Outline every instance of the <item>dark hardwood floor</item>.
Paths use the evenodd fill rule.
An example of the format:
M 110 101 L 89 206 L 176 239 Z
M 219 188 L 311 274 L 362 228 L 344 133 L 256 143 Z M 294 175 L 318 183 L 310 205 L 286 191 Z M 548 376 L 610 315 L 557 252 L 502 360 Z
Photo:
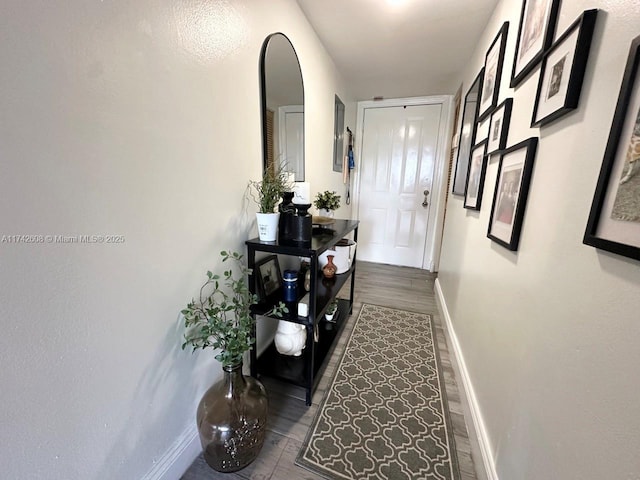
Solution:
M 349 320 L 329 361 L 315 393 L 311 407 L 305 407 L 305 393 L 303 389 L 265 378 L 263 382 L 269 394 L 270 407 L 267 438 L 259 457 L 245 469 L 231 474 L 222 474 L 210 469 L 200 454 L 181 480 L 216 480 L 220 479 L 235 480 L 296 480 L 303 479 L 314 480 L 323 478 L 293 464 L 331 379 L 357 316 L 363 303 L 385 306 L 433 315 L 455 439 L 462 480 L 481 480 L 476 474 L 462 402 L 450 356 L 442 320 L 438 312 L 434 291 L 436 275 L 419 269 L 358 262 L 356 277 L 356 287 L 353 314 Z M 345 299 L 349 293 L 347 289 L 339 295 Z

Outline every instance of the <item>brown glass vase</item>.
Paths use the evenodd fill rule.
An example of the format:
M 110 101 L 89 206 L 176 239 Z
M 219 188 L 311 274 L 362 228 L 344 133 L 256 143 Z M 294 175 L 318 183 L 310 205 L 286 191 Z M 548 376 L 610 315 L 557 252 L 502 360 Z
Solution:
M 256 379 L 242 375 L 242 363 L 231 366 L 223 366 L 224 377 L 205 392 L 197 409 L 197 423 L 205 461 L 213 469 L 220 472 L 234 472 L 246 467 L 258 456 L 265 438 L 268 403 L 267 395 L 263 385 Z

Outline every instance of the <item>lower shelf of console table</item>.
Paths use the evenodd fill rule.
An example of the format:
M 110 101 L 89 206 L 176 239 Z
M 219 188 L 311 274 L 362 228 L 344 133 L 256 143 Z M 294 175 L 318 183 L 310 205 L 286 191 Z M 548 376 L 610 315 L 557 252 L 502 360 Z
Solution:
M 268 376 L 306 389 L 306 404 L 311 406 L 311 398 L 322 373 L 351 313 L 351 304 L 349 300 L 338 299 L 338 310 L 333 322 L 328 322 L 323 318 L 317 322 L 318 341 L 313 343 L 313 351 L 310 351 L 308 345 L 298 357 L 283 355 L 277 352 L 274 342 L 270 343 L 266 349 L 257 357 L 256 364 L 258 376 Z M 312 324 L 306 324 L 308 336 L 314 334 Z

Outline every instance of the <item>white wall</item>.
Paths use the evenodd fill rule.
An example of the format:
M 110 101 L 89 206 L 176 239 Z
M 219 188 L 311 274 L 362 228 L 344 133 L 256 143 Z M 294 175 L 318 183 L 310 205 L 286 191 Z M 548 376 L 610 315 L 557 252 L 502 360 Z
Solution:
M 640 2 L 563 0 L 557 30 L 562 33 L 584 9 L 601 7 L 578 110 L 541 129 L 529 128 L 538 76 L 537 71 L 514 91 L 508 87 L 515 46 L 521 1 L 503 0 L 498 6 L 463 77 L 464 92 L 482 66 L 487 49 L 504 20 L 510 22 L 499 103 L 508 96 L 514 97 L 514 111 L 508 139 L 509 146 L 533 135 L 540 139 L 518 253 L 512 253 L 485 237 L 498 164 L 497 157 L 489 161 L 481 212 L 464 211 L 461 197 L 452 197 L 448 207 L 439 281 L 485 425 L 498 477 L 504 480 L 531 479 L 640 479 L 640 412 L 638 370 L 640 362 L 640 263 L 581 244 L 632 38 L 639 34 Z
M 0 7 L 0 62 L 3 71 L 0 93 L 0 235 L 41 234 L 45 243 L 0 243 L 0 315 L 3 333 L 0 337 L 0 470 L 3 478 L 38 479 L 102 479 L 177 478 L 180 473 L 169 464 L 177 458 L 178 469 L 191 460 L 196 405 L 203 391 L 221 374 L 211 351 L 195 355 L 179 350 L 183 331 L 177 313 L 198 290 L 207 269 L 216 268 L 221 249 L 244 249 L 244 240 L 257 234 L 253 225 L 256 206 L 243 200 L 247 181 L 260 175 L 262 165 L 258 68 L 260 47 L 267 34 L 280 30 L 289 36 L 300 57 L 305 86 L 307 177 L 315 191 L 341 188 L 341 175 L 330 171 L 333 152 L 333 102 L 336 92 L 346 101 L 351 125 L 356 121 L 350 94 L 294 0 L 135 1 L 65 2 L 7 0 Z M 44 235 L 90 235 L 123 235 L 123 244 L 47 244 Z

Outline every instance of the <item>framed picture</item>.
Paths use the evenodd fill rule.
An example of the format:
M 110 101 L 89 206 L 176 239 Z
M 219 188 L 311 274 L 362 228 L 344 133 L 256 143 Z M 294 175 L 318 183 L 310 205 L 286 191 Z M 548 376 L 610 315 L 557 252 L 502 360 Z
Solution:
M 484 140 L 488 139 L 489 133 L 489 125 L 490 121 L 489 116 L 482 121 L 478 121 L 476 124 L 476 130 L 474 142 L 474 145 L 479 143 Z
M 505 52 L 506 42 L 509 23 L 505 21 L 488 50 L 485 58 L 484 75 L 480 106 L 479 120 L 483 120 L 492 110 L 496 106 L 499 94 L 500 82 L 502 74 L 502 69 Z
M 523 81 L 541 60 L 544 53 L 552 43 L 560 0 L 523 0 L 522 5 L 518 35 L 510 86 L 515 87 Z
M 343 172 L 344 154 L 344 131 L 345 109 L 345 105 L 337 95 L 335 95 L 334 104 L 334 141 L 333 164 L 333 172 Z
M 254 269 L 256 275 L 257 289 L 261 302 L 269 302 L 280 299 L 280 291 L 282 287 L 282 278 L 277 255 L 270 255 L 256 262 Z
M 511 115 L 513 100 L 512 98 L 507 98 L 493 111 L 490 118 L 489 133 L 487 151 L 487 156 L 505 148 L 507 139 Z
M 640 85 L 638 68 L 640 60 L 640 36 L 633 39 L 627 62 L 612 124 L 588 220 L 583 242 L 588 245 L 640 261 Z
M 484 74 L 484 67 L 477 76 L 468 91 L 465 97 L 460 134 L 458 144 L 457 157 L 452 192 L 455 195 L 465 195 L 466 181 L 468 170 L 471 148 L 475 141 L 476 128 L 479 106 L 479 97 L 482 87 L 482 82 Z
M 487 163 L 487 159 L 486 155 L 487 149 L 487 138 L 474 146 L 471 153 L 471 158 L 467 181 L 467 185 L 464 203 L 464 208 L 475 210 L 480 210 Z
M 543 126 L 561 117 L 578 106 L 597 15 L 597 9 L 585 11 L 556 41 L 543 58 L 531 125 L 532 127 Z
M 526 204 L 538 139 L 533 137 L 504 150 L 501 154 L 496 185 L 494 193 L 487 236 L 494 241 L 512 251 L 517 251 L 523 222 Z

